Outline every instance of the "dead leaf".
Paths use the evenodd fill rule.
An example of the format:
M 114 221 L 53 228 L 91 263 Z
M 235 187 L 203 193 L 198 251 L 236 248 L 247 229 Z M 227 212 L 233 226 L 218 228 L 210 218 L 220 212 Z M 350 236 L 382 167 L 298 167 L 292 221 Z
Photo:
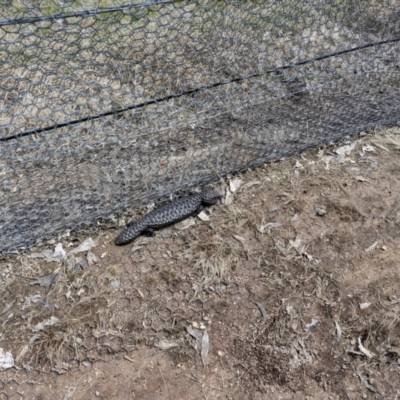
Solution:
M 65 394 L 64 393 L 63 400 L 69 400 L 74 394 L 76 387 L 72 386 L 70 386 Z
M 286 256 L 288 253 L 286 248 L 278 241 L 276 242 L 275 243 L 276 246 L 282 254 Z
M 70 366 L 68 363 L 62 362 L 58 362 L 55 367 L 53 367 L 51 371 L 59 373 L 57 374 L 60 375 L 64 374 L 68 372 L 70 368 Z
M 341 334 L 342 334 L 341 328 L 337 320 L 333 321 L 335 322 L 335 337 L 337 342 L 339 343 L 341 338 Z
M 325 162 L 325 170 L 329 170 L 329 166 L 334 157 L 332 156 L 324 156 L 320 159 Z
M 209 337 L 206 329 L 203 334 L 202 333 L 194 329 L 190 326 L 186 327 L 188 333 L 195 338 L 200 346 L 200 351 L 202 360 L 204 367 L 206 364 L 206 359 L 208 355 L 209 349 Z
M 366 146 L 362 146 L 362 149 L 361 152 L 363 156 L 365 152 L 375 152 L 375 148 L 371 145 L 364 145 Z
M 36 334 L 32 336 L 29 340 L 29 345 L 33 344 L 35 341 L 41 338 L 41 334 Z
M 210 219 L 209 215 L 203 211 L 201 212 L 196 216 L 201 220 L 204 221 L 209 221 Z
M 354 178 L 358 181 L 362 182 L 366 182 L 371 183 L 369 180 L 361 176 L 357 176 Z
M 9 352 L 4 352 L 3 348 L 0 348 L 0 371 L 11 368 L 14 366 L 14 359 L 11 353 Z
M 378 244 L 379 241 L 374 242 L 371 246 L 370 246 L 366 249 L 365 250 L 366 252 L 370 252 L 374 250 Z
M 263 318 L 263 322 L 266 322 L 267 318 L 267 313 L 264 307 L 261 303 L 256 302 L 255 304 L 257 305 L 260 310 L 261 313 Z
M 363 346 L 361 342 L 361 338 L 359 336 L 358 341 L 359 350 L 368 358 L 372 358 L 376 356 L 375 354 L 371 352 Z
M 361 310 L 368 308 L 371 304 L 370 302 L 364 302 L 366 303 L 361 303 L 359 306 Z
M 28 257 L 31 258 L 44 258 L 47 260 L 45 261 L 54 262 L 61 262 L 65 256 L 65 252 L 62 247 L 62 244 L 59 243 L 56 247 L 54 251 L 50 250 L 51 249 L 45 250 L 41 251 L 43 252 L 37 253 L 33 253 Z
M 209 336 L 207 330 L 205 330 L 203 334 L 201 345 L 201 355 L 202 361 L 204 366 L 206 366 L 206 362 L 209 351 Z
M 356 365 L 355 370 L 360 380 L 367 389 L 375 393 L 375 389 L 374 388 L 369 382 L 368 378 L 364 376 L 358 366 L 357 367 Z
M 70 251 L 68 254 L 73 254 L 81 252 L 85 252 L 96 246 L 97 244 L 92 238 L 88 238 L 76 248 Z
M 133 246 L 131 250 L 130 249 L 129 253 L 133 253 L 141 249 L 142 247 L 143 246 L 139 246 L 135 245 L 136 246 Z
M 304 169 L 303 165 L 301 164 L 299 160 L 297 160 L 294 166 L 295 169 Z
M 35 332 L 39 331 L 43 329 L 47 326 L 51 326 L 56 324 L 60 322 L 58 318 L 54 316 L 51 316 L 51 317 L 44 321 L 38 324 L 33 328 L 32 329 L 33 332 Z
M 188 333 L 192 336 L 201 344 L 202 338 L 202 333 L 194 329 L 190 326 L 189 326 L 186 328 Z
M 96 255 L 90 251 L 88 251 L 87 255 L 88 263 L 89 267 L 93 265 L 94 263 L 98 263 L 98 259 Z
M 263 182 L 257 181 L 253 181 L 249 182 L 242 186 L 239 191 L 245 191 L 245 190 L 250 188 L 251 187 L 257 185 L 259 185 Z
M 354 149 L 358 141 L 354 141 L 354 142 L 348 145 L 342 146 L 336 149 L 335 152 L 338 155 L 342 157 L 343 157 L 350 154 Z
M 222 201 L 222 202 L 224 205 L 228 205 L 232 204 L 234 199 L 234 196 L 233 192 L 230 191 L 229 188 L 226 188 L 226 193 L 225 197 Z
M 14 300 L 7 304 L 4 308 L 0 313 L 0 315 L 1 315 L 9 311 L 15 302 L 15 298 Z
M 297 234 L 295 239 L 294 241 L 290 240 L 289 241 L 290 246 L 296 250 L 296 251 L 300 250 L 301 243 L 301 239 L 299 235 Z
M 319 323 L 319 319 L 315 318 L 312 318 L 310 323 L 307 324 L 305 329 L 309 332 L 313 332 L 315 330 Z
M 236 192 L 240 187 L 242 183 L 242 180 L 239 178 L 234 178 L 229 181 L 229 188 L 232 193 Z
M 277 222 L 271 223 L 273 222 L 270 222 L 264 225 L 261 225 L 258 229 L 259 232 L 263 234 L 266 232 L 268 232 L 272 229 L 274 229 L 278 228 L 282 226 L 282 224 Z
M 49 287 L 54 283 L 56 282 L 59 276 L 58 270 L 57 269 L 54 273 L 50 274 L 39 279 L 34 281 L 32 281 L 28 284 L 33 285 L 39 284 L 42 287 Z
M 61 243 L 58 243 L 55 248 L 54 252 L 52 256 L 53 259 L 58 259 L 56 260 L 62 261 L 66 255 L 66 251 L 63 248 Z
M 59 308 L 57 304 L 43 300 L 44 301 L 39 301 L 35 304 L 40 307 L 54 309 L 54 308 L 57 309 Z
M 232 234 L 233 237 L 237 240 L 243 244 L 245 244 L 246 240 L 246 239 L 238 235 Z
M 309 254 L 306 252 L 302 252 L 302 256 L 303 254 L 309 261 L 313 261 L 313 256 Z
M 180 230 L 185 230 L 189 228 L 191 226 L 195 225 L 195 219 L 193 218 L 189 218 L 185 220 L 180 224 Z
M 167 350 L 175 347 L 179 347 L 180 345 L 180 343 L 176 341 L 173 341 L 161 340 L 154 344 L 154 346 L 162 350 Z

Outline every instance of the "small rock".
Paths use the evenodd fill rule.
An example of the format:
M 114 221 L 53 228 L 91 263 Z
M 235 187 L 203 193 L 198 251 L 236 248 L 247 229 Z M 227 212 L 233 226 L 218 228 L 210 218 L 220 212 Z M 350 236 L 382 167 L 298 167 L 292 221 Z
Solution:
M 326 215 L 327 211 L 324 209 L 317 207 L 315 207 L 315 211 L 317 215 L 322 217 L 322 216 Z
M 110 282 L 111 286 L 117 289 L 120 287 L 121 283 L 121 282 L 118 278 L 117 280 L 113 280 Z
M 193 321 L 192 323 L 192 327 L 195 329 L 198 329 L 199 328 L 199 324 L 197 322 Z
M 278 209 L 278 207 L 276 206 L 271 206 L 273 207 L 269 207 L 268 210 L 270 213 L 276 212 Z
M 166 229 L 161 232 L 161 236 L 164 238 L 166 238 L 170 236 L 171 236 L 171 229 Z

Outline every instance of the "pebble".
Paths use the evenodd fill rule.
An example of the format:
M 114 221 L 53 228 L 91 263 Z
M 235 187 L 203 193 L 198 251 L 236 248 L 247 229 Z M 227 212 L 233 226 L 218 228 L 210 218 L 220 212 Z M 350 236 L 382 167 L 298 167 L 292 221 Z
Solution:
M 171 236 L 171 229 L 166 229 L 161 232 L 161 236 L 164 238 L 166 238 L 170 236 Z
M 110 283 L 112 287 L 116 288 L 116 289 L 120 287 L 121 283 L 122 282 L 118 279 L 116 280 L 112 280 Z
M 326 210 L 318 207 L 315 207 L 315 211 L 318 216 L 324 216 L 327 212 Z

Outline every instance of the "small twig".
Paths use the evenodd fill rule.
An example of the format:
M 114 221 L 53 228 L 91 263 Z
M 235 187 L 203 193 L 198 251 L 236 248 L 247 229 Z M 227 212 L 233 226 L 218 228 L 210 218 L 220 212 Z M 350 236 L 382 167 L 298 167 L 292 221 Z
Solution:
M 213 389 L 225 392 L 227 392 L 223 389 L 221 389 L 213 386 L 205 382 L 201 382 L 197 377 L 192 377 L 188 375 L 185 375 L 185 376 L 194 381 L 200 384 L 203 384 Z
M 247 372 L 252 368 L 250 367 L 246 369 L 242 375 L 239 380 L 239 384 L 240 382 L 241 384 L 242 380 L 247 373 Z M 242 364 L 241 365 L 244 367 Z
M 336 179 L 335 178 L 331 178 L 339 187 L 347 197 L 351 197 L 343 187 L 341 183 Z
M 157 367 L 161 376 L 163 380 L 166 392 L 166 393 L 169 399 L 169 395 L 165 380 L 161 371 L 159 367 Z

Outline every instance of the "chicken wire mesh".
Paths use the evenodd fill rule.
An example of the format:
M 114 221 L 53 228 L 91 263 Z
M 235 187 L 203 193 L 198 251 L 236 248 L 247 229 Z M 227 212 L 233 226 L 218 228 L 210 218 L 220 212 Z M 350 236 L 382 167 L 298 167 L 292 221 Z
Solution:
M 0 128 L 0 250 L 5 252 L 38 244 L 68 229 L 118 215 L 132 207 L 201 185 L 233 172 L 273 160 L 377 126 L 399 122 L 399 1 L 250 1 L 205 1 L 114 4 L 89 2 L 64 4 L 47 1 L 28 7 L 22 2 L 1 2 L 0 41 Z M 199 232 L 174 235 L 168 229 L 153 240 L 146 239 L 117 259 L 105 256 L 100 263 L 109 267 L 97 275 L 85 266 L 85 258 L 73 257 L 60 270 L 55 286 L 39 287 L 34 296 L 25 287 L 25 297 L 9 302 L 7 328 L 11 332 L 7 340 L 30 344 L 19 348 L 18 368 L 1 372 L 0 398 L 38 398 L 47 379 L 40 366 L 50 362 L 51 370 L 61 373 L 83 363 L 109 359 L 116 354 L 129 354 L 138 343 L 156 344 L 165 336 L 178 340 L 189 321 L 200 320 L 213 309 L 224 309 L 227 299 L 246 296 L 246 290 L 228 277 L 207 285 L 204 280 L 204 260 L 217 253 L 219 266 L 234 264 L 243 254 L 237 245 L 214 240 L 225 227 L 216 227 L 211 240 L 200 243 L 208 234 L 204 225 Z M 31 333 L 37 323 L 57 317 L 56 330 L 50 324 L 38 336 Z M 23 332 L 17 316 L 23 315 L 30 328 Z M 29 264 L 31 274 L 40 275 L 42 265 Z M 28 308 L 28 304 L 43 301 L 43 307 Z
M 125 211 L 129 207 L 180 192 L 238 170 L 272 160 L 373 127 L 398 122 L 399 7 L 396 1 L 268 2 L 208 1 L 108 4 L 109 8 L 99 8 L 99 4 L 86 3 L 86 9 L 78 2 L 63 6 L 57 2 L 45 1 L 29 7 L 23 2 L 2 2 L 0 28 L 1 81 L 0 94 L 0 157 L 1 179 L 0 250 L 5 251 L 35 244 L 62 231 Z

